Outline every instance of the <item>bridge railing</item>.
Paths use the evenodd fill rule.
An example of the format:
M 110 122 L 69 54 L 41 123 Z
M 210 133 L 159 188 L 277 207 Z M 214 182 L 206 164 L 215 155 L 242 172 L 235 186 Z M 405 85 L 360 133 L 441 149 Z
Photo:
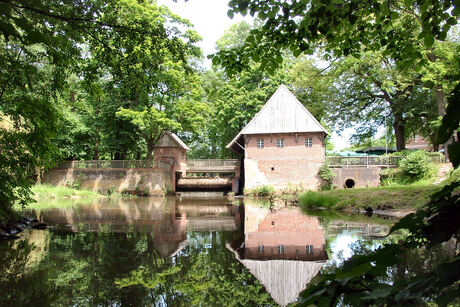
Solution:
M 404 156 L 350 156 L 346 157 L 342 156 L 326 156 L 326 162 L 328 162 L 331 167 L 341 168 L 354 167 L 394 167 L 398 166 L 400 160 L 404 159 Z M 436 153 L 428 155 L 433 163 L 443 163 L 443 156 Z
M 207 168 L 232 167 L 236 168 L 240 166 L 240 160 L 236 159 L 190 159 L 192 160 L 187 160 L 187 167 L 192 168 Z
M 75 161 L 65 161 L 59 164 L 57 168 L 64 169 L 123 169 L 146 168 L 154 168 L 156 163 L 152 160 L 77 160 Z M 157 165 L 160 167 L 163 165 Z
M 397 166 L 399 161 L 405 157 L 399 156 L 354 156 L 350 157 L 336 156 L 326 156 L 326 162 L 328 162 L 331 167 L 338 167 L 342 168 L 353 167 L 393 167 Z

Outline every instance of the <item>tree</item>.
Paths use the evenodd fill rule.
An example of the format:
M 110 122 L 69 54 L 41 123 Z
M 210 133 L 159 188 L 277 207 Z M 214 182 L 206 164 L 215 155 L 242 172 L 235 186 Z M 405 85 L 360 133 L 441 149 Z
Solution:
M 368 1 L 336 2 L 313 0 L 287 1 L 265 0 L 257 1 L 231 0 L 228 15 L 231 19 L 235 13 L 256 15 L 261 20 L 262 26 L 252 29 L 242 46 L 228 50 L 220 50 L 213 58 L 214 64 L 221 64 L 231 73 L 249 67 L 251 60 L 261 63 L 262 68 L 273 72 L 282 61 L 282 50 L 291 50 L 296 57 L 302 53 L 313 54 L 315 47 L 322 44 L 328 54 L 338 57 L 350 55 L 357 56 L 363 52 L 383 50 L 385 54 L 405 67 L 423 65 L 425 60 L 417 47 L 422 43 L 427 48 L 431 48 L 436 40 L 445 40 L 451 27 L 457 23 L 460 10 L 452 0 L 441 0 L 430 2 L 423 0 L 393 1 L 384 1 L 376 0 Z M 420 29 L 414 37 L 412 26 L 396 30 L 393 23 L 406 12 L 413 16 L 409 22 L 419 24 Z
M 336 108 L 331 108 L 330 120 L 341 128 L 361 124 L 361 126 L 357 129 L 362 138 L 371 137 L 376 133 L 377 128 L 384 125 L 384 121 L 388 120 L 393 127 L 394 134 L 396 138 L 396 146 L 398 151 L 405 150 L 406 126 L 409 122 L 417 119 L 428 113 L 432 118 L 437 116 L 437 110 L 433 109 L 431 99 L 427 99 L 430 95 L 429 91 L 421 87 L 422 74 L 410 69 L 403 70 L 395 66 L 394 62 L 378 52 L 365 53 L 360 59 L 349 57 L 334 64 L 337 78 L 335 82 L 336 96 L 333 103 Z
M 186 26 L 187 22 L 173 15 L 166 9 L 147 1 L 134 0 L 94 1 L 89 0 L 75 1 L 40 0 L 34 1 L 13 1 L 0 1 L 0 60 L 3 64 L 0 68 L 0 113 L 2 124 L 0 131 L 0 178 L 0 214 L 8 217 L 11 213 L 11 207 L 16 200 L 24 204 L 30 200 L 30 188 L 37 169 L 50 164 L 56 151 L 50 140 L 56 130 L 56 123 L 59 117 L 58 98 L 65 86 L 69 70 L 86 76 L 88 80 L 96 80 L 102 75 L 106 78 L 126 73 L 129 77 L 141 73 L 142 67 L 130 66 L 129 71 L 103 70 L 116 58 L 121 62 L 129 47 L 137 47 L 128 43 L 141 41 L 152 46 L 159 46 L 152 58 L 161 53 L 167 53 L 170 60 L 187 63 L 189 49 L 198 50 L 192 45 L 197 38 L 195 33 L 190 31 L 183 33 L 174 24 L 175 20 Z M 138 85 L 145 88 L 145 83 L 136 78 L 132 82 L 129 87 L 134 88 Z M 114 47 L 113 42 L 124 43 L 123 48 Z M 100 135 L 96 135 L 94 143 L 100 142 Z M 133 57 L 124 60 L 135 64 Z M 131 97 L 136 97 L 131 90 Z M 97 58 L 99 62 L 91 61 Z M 140 55 L 140 51 L 133 55 Z
M 164 112 L 159 111 L 152 107 L 152 108 L 142 111 L 134 111 L 129 109 L 125 109 L 121 108 L 116 114 L 117 116 L 125 118 L 130 120 L 132 124 L 133 124 L 139 128 L 140 133 L 144 139 L 147 145 L 147 160 L 152 160 L 152 154 L 156 140 L 158 139 L 163 131 L 170 130 L 176 130 L 180 129 L 180 124 L 168 118 Z

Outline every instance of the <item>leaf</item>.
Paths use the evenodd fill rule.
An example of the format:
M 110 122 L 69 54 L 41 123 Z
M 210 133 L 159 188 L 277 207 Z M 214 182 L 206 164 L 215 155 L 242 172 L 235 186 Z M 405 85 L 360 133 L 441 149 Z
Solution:
M 424 39 L 424 43 L 427 48 L 431 48 L 433 46 L 434 40 L 433 36 L 431 35 L 426 35 Z
M 429 81 L 425 81 L 423 84 L 423 87 L 428 88 L 434 88 L 435 85 L 433 81 L 431 80 L 427 80 Z
M 371 263 L 364 263 L 354 267 L 350 270 L 342 271 L 337 273 L 336 276 L 339 279 L 350 277 L 353 277 L 362 275 L 370 270 L 373 267 L 369 264 Z
M 231 19 L 233 19 L 234 15 L 233 10 L 232 11 L 231 9 L 227 11 L 227 16 Z
M 448 23 L 446 24 L 452 25 L 456 25 L 457 23 L 457 22 L 456 18 L 452 17 L 451 17 L 449 18 L 448 18 L 446 22 Z
M 404 4 L 407 8 L 411 8 L 413 3 L 413 0 L 404 0 Z

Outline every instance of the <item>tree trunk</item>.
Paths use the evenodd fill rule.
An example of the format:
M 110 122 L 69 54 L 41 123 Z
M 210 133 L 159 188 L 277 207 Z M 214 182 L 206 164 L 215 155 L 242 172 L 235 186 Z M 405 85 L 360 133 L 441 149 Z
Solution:
M 405 150 L 405 129 L 404 124 L 401 120 L 395 119 L 395 121 L 393 125 L 395 134 L 397 151 L 400 151 Z
M 99 160 L 100 156 L 99 158 L 99 142 L 100 141 L 96 140 L 94 150 L 93 160 Z
M 141 160 L 141 151 L 139 150 L 137 150 L 136 156 L 136 160 Z
M 150 160 L 152 159 L 152 155 L 154 148 L 154 142 L 152 140 L 148 140 L 147 143 L 147 160 L 151 161 Z

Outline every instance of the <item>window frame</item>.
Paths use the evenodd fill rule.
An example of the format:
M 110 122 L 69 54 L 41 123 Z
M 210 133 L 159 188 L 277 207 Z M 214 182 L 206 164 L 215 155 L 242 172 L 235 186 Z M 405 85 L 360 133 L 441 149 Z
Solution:
M 257 139 L 256 142 L 256 147 L 260 149 L 263 149 L 264 147 L 264 140 L 262 137 L 261 139 Z
M 313 142 L 313 138 L 311 137 L 305 137 L 305 146 L 310 148 L 311 146 L 312 148 Z
M 284 148 L 284 139 L 282 138 L 280 138 L 276 140 L 276 147 L 279 148 Z

